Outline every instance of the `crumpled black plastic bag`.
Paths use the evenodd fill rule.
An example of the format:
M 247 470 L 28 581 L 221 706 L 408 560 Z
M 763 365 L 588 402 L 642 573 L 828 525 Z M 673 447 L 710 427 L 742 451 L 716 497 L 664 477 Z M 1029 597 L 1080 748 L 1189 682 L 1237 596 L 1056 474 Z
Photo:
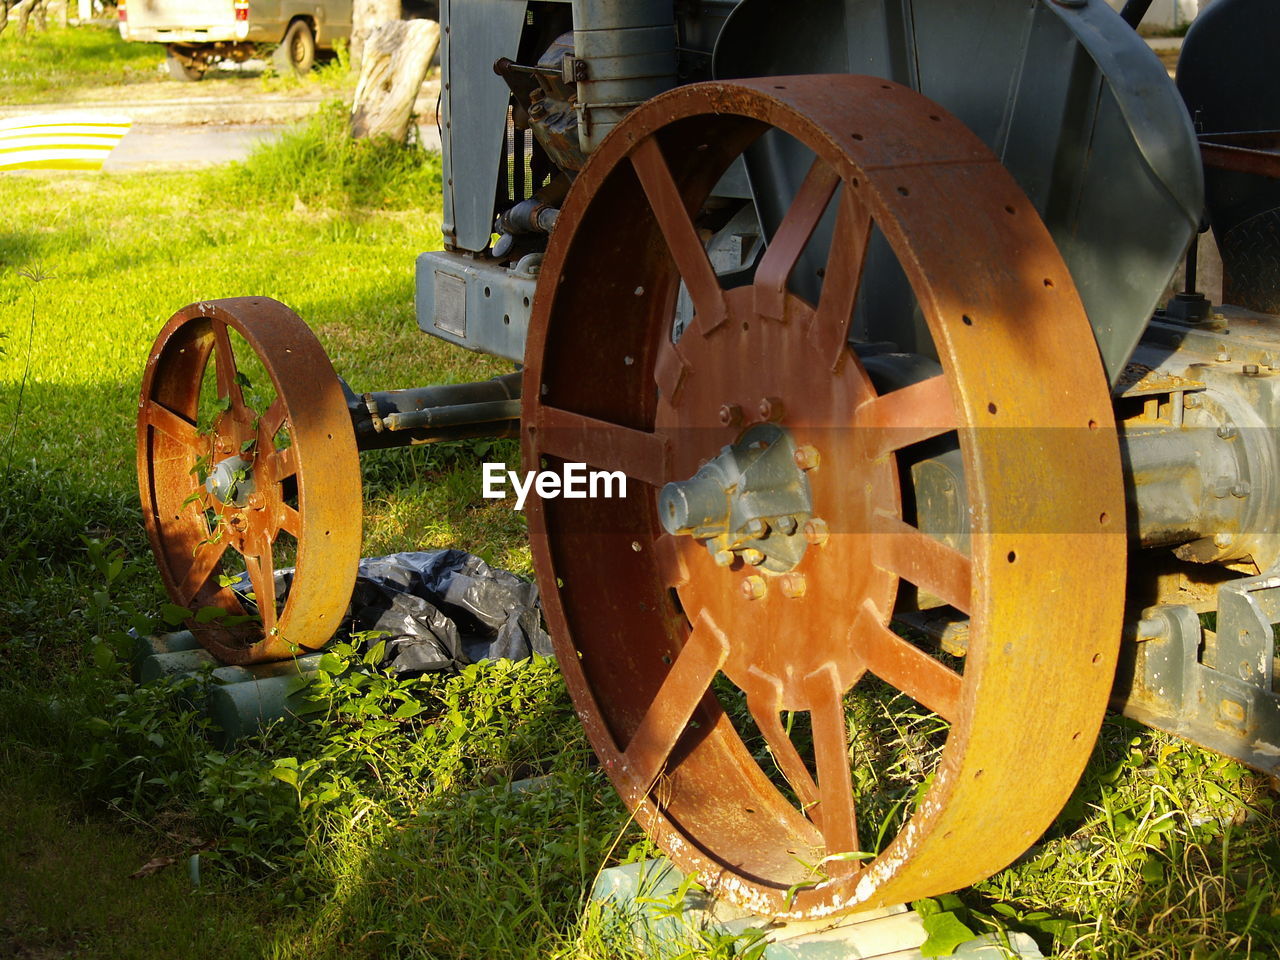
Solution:
M 526 659 L 533 653 L 552 656 L 551 640 L 542 626 L 537 586 L 462 550 L 408 552 L 360 560 L 350 607 L 335 636 L 345 639 L 364 632 L 376 634 L 364 642 L 366 651 L 385 639 L 386 645 L 380 667 L 398 675 L 453 670 L 484 659 Z M 277 600 L 282 603 L 292 582 L 293 570 L 276 571 Z M 243 573 L 232 587 L 242 594 L 252 589 Z
M 488 564 L 482 559 L 458 549 L 397 554 L 361 560 L 348 618 L 343 625 L 351 632 L 375 631 L 384 635 L 386 646 L 382 667 L 396 674 L 417 673 L 458 668 L 483 659 L 526 659 L 533 653 L 551 656 L 551 640 L 541 625 L 537 585 Z

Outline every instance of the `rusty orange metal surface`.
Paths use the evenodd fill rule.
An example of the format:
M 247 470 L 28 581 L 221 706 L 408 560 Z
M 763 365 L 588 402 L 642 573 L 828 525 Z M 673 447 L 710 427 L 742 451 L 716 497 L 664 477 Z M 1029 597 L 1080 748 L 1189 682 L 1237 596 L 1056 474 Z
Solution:
M 195 612 L 210 607 L 224 611 L 218 619 L 194 618 L 187 623 L 201 643 L 224 662 L 245 663 L 282 659 L 326 644 L 345 612 L 355 580 L 362 529 L 359 461 L 353 430 L 339 381 L 322 347 L 304 323 L 284 305 L 267 298 L 242 298 L 194 303 L 175 314 L 158 335 L 146 365 L 138 411 L 137 467 L 145 525 L 170 600 Z M 275 399 L 256 411 L 247 404 L 230 331 L 234 331 L 257 355 L 271 377 Z M 215 464 L 240 456 L 254 482 L 243 503 L 221 500 L 205 488 L 204 478 Z M 274 576 L 283 533 L 296 542 L 292 586 L 284 603 L 275 601 Z M 223 585 L 224 563 L 237 554 L 243 562 L 257 606 L 248 613 L 234 591 Z M 211 358 L 220 410 L 210 423 L 199 423 L 202 384 Z
M 907 901 L 972 884 L 1007 865 L 1035 841 L 1068 797 L 1090 752 L 1106 704 L 1119 644 L 1126 548 L 1121 468 L 1108 389 L 1091 330 L 1063 261 L 1034 209 L 995 157 L 964 126 L 921 95 L 878 79 L 843 75 L 775 78 L 684 86 L 638 108 L 593 155 L 567 199 L 543 267 L 526 355 L 523 451 L 528 470 L 578 460 L 634 478 L 626 499 L 533 501 L 528 518 L 539 584 L 562 670 L 594 747 L 625 802 L 668 854 L 715 893 L 760 914 L 806 918 Z M 664 533 L 655 511 L 660 486 L 692 476 L 701 464 L 762 419 L 776 420 L 805 452 L 814 513 L 803 559 L 786 574 L 717 564 L 700 543 Z M 934 779 L 900 834 L 867 859 L 875 831 L 858 822 L 843 701 L 847 690 L 870 672 L 950 721 L 950 732 Z M 772 129 L 807 145 L 815 159 L 749 286 L 723 290 L 703 248 L 695 216 L 731 161 Z M 912 285 L 934 342 L 942 374 L 881 395 L 847 342 L 871 228 L 882 230 Z M 968 492 L 971 552 L 963 554 L 917 530 L 905 517 L 897 460 L 912 443 L 958 437 Z M 946 599 L 970 617 L 962 669 L 901 638 L 888 625 L 906 586 Z M 720 674 L 740 690 L 793 795 L 779 789 L 751 755 L 711 687 Z M 788 292 L 788 277 L 825 210 L 836 216 L 821 299 L 813 305 Z M 808 711 L 814 733 L 811 765 L 792 744 L 780 719 L 784 711 Z M 677 343 L 670 332 L 682 280 L 697 314 Z
M 1201 156 L 1206 167 L 1243 173 L 1255 174 L 1271 178 L 1280 178 L 1280 135 L 1273 131 L 1233 133 L 1201 135 L 1200 140 Z

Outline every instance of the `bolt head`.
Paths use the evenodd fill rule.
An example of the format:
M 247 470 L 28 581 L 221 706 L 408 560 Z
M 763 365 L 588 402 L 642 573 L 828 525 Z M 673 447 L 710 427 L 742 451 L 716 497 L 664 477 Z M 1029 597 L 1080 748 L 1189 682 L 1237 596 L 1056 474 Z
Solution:
M 810 471 L 818 468 L 820 461 L 820 455 L 817 449 L 810 444 L 798 446 L 793 455 L 794 462 L 799 469 L 803 471 Z
M 1236 436 L 1236 428 L 1233 424 L 1225 423 L 1218 427 L 1216 433 L 1218 437 L 1225 440 L 1230 439 Z
M 765 558 L 765 554 L 757 549 L 751 548 L 742 551 L 742 558 L 748 565 L 757 566 L 764 562 Z
M 785 598 L 793 599 L 802 598 L 806 594 L 807 583 L 803 574 L 788 574 L 779 578 L 779 586 Z
M 751 575 L 741 582 L 740 588 L 741 592 L 745 599 L 750 600 L 755 600 L 763 598 L 767 592 L 767 585 L 763 577 L 756 575 Z
M 1246 376 L 1257 376 L 1259 373 L 1259 368 L 1257 364 L 1249 363 L 1243 365 L 1243 374 Z
M 798 525 L 796 518 L 792 516 L 784 516 L 778 518 L 775 522 L 777 528 L 783 535 L 790 536 L 796 532 Z
M 1198 394 L 1191 393 L 1184 396 L 1183 405 L 1188 408 L 1195 408 L 1199 407 L 1201 402 Z
M 829 539 L 829 529 L 827 523 L 819 518 L 812 518 L 804 523 L 803 534 L 806 540 L 810 545 L 821 546 Z
M 725 426 L 735 426 L 741 423 L 743 414 L 740 406 L 736 404 L 725 404 L 720 407 L 718 414 L 719 422 Z
M 761 400 L 758 406 L 757 411 L 762 420 L 769 421 L 778 421 L 782 419 L 784 415 L 784 405 L 782 399 L 775 397 L 766 397 Z
M 747 536 L 756 539 L 762 539 L 768 534 L 769 526 L 764 520 L 757 518 L 751 520 L 742 528 L 742 532 Z
M 1240 499 L 1247 498 L 1251 491 L 1251 485 L 1247 482 L 1239 482 L 1232 486 L 1230 492 L 1233 497 Z
M 717 566 L 724 567 L 731 566 L 735 558 L 734 554 L 731 550 L 723 549 L 718 551 L 714 555 L 714 560 Z
M 1234 539 L 1232 535 L 1224 533 L 1218 533 L 1213 540 L 1215 546 L 1221 549 L 1227 548 L 1233 543 Z

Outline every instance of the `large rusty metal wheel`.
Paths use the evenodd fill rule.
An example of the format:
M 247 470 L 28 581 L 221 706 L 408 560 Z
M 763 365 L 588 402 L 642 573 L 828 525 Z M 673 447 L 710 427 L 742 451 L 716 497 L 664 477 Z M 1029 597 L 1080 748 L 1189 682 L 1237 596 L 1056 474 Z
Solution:
M 1052 822 L 1078 779 L 1102 719 L 1119 643 L 1125 556 L 1121 470 L 1108 389 L 1088 322 L 1064 263 L 1030 202 L 979 139 L 925 97 L 873 77 L 807 76 L 685 86 L 638 108 L 594 154 L 565 204 L 543 269 L 527 353 L 523 447 L 527 469 L 579 462 L 631 478 L 625 499 L 547 499 L 529 508 L 538 581 L 566 681 L 595 749 L 624 800 L 672 859 L 718 894 L 762 914 L 805 918 L 910 900 L 972 884 L 1011 863 Z M 897 833 L 877 841 L 877 824 L 859 822 L 850 758 L 848 693 L 873 675 L 950 722 L 940 759 Z M 732 161 L 769 132 L 803 143 L 815 158 L 748 285 L 725 290 L 712 269 L 694 216 Z M 728 456 L 747 460 L 780 443 L 796 466 L 790 486 L 803 490 L 797 557 L 708 548 L 692 536 L 666 533 L 662 521 L 696 534 L 693 483 Z M 942 372 L 881 394 L 848 341 L 872 229 L 880 229 L 910 280 Z M 920 531 L 905 506 L 898 462 L 939 437 L 958 443 L 967 495 L 967 553 Z M 897 596 L 939 597 L 971 618 L 966 658 L 950 662 L 890 629 Z M 834 220 L 820 301 L 811 305 L 788 291 L 788 278 L 824 215 Z M 760 767 L 733 718 L 744 702 L 784 781 Z M 697 314 L 677 341 L 671 319 L 682 282 Z M 813 752 L 789 739 L 784 715 L 807 711 Z
M 146 528 L 170 600 L 194 613 L 188 624 L 203 645 L 226 663 L 246 663 L 282 659 L 327 643 L 350 601 L 358 564 L 361 533 L 361 493 L 358 451 L 340 383 L 322 347 L 305 324 L 285 305 L 267 298 L 243 298 L 194 303 L 175 314 L 160 333 L 146 363 L 138 414 L 138 476 Z M 240 555 L 251 591 L 232 590 L 223 567 L 229 556 Z M 295 567 L 284 603 L 277 601 L 275 572 L 286 562 Z

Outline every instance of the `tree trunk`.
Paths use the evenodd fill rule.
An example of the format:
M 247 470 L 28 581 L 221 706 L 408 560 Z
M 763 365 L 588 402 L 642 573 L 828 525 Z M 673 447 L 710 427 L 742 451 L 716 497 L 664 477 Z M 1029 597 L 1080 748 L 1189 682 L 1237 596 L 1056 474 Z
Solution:
M 349 46 L 351 67 L 355 70 L 361 69 L 364 48 L 372 32 L 382 23 L 400 20 L 402 15 L 401 0 L 354 0 L 352 10 L 352 27 Z
M 17 17 L 17 35 L 21 38 L 26 36 L 28 28 L 28 22 L 33 9 L 42 0 L 22 0 L 14 6 L 12 13 Z
M 0 0 L 0 34 L 3 33 L 8 24 L 8 5 L 7 0 Z
M 351 133 L 355 138 L 388 135 L 398 142 L 406 141 L 413 105 L 439 42 L 440 28 L 438 23 L 428 20 L 397 21 L 382 24 L 369 38 L 365 46 L 365 56 L 352 108 Z

